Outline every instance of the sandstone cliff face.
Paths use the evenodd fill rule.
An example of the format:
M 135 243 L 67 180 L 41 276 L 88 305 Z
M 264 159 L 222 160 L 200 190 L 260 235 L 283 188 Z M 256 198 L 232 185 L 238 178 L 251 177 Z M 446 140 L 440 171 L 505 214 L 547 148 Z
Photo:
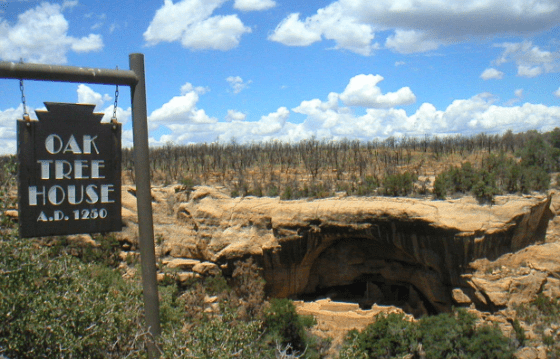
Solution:
M 551 198 L 499 197 L 494 205 L 480 205 L 470 198 L 446 201 L 436 201 L 402 198 L 363 198 L 343 197 L 318 200 L 282 201 L 277 198 L 232 198 L 212 188 L 198 187 L 192 194 L 177 188 L 154 189 L 154 213 L 167 213 L 166 218 L 156 219 L 156 235 L 162 238 L 161 256 L 198 259 L 218 264 L 226 274 L 230 273 L 235 261 L 252 256 L 263 266 L 269 295 L 279 297 L 328 296 L 349 299 L 368 305 L 375 303 L 399 304 L 413 314 L 446 311 L 453 305 L 471 303 L 486 309 L 496 309 L 502 307 L 502 302 L 489 300 L 478 287 L 482 284 L 467 274 L 472 271 L 468 264 L 481 257 L 493 260 L 506 253 L 517 251 L 531 244 L 543 241 L 550 216 Z M 134 230 L 134 212 L 122 212 L 130 230 Z M 122 200 L 126 207 L 132 207 L 134 199 L 128 191 Z

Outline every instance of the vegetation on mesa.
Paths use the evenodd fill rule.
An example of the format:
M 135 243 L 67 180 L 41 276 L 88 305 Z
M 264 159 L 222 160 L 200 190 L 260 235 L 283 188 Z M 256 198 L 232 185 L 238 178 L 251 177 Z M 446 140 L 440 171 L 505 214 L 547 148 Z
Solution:
M 214 143 L 183 146 L 170 145 L 152 150 L 150 156 L 152 182 L 162 184 L 181 183 L 187 186 L 200 185 L 216 185 L 228 187 L 232 196 L 279 196 L 283 199 L 312 198 L 329 197 L 341 192 L 350 195 L 367 196 L 372 195 L 395 196 L 432 196 L 439 199 L 457 195 L 472 194 L 483 202 L 491 201 L 494 195 L 548 190 L 552 173 L 559 171 L 560 128 L 547 133 L 532 131 L 516 134 L 507 131 L 504 135 L 488 135 L 482 134 L 472 137 L 459 136 L 440 138 L 389 138 L 383 141 L 371 141 L 367 142 L 351 141 L 326 142 L 313 139 L 293 144 L 274 142 L 247 145 Z M 132 152 L 126 149 L 123 154 L 124 179 L 134 182 Z
M 274 143 L 245 146 L 232 144 L 173 147 L 151 150 L 152 176 L 157 183 L 183 181 L 187 184 L 222 184 L 241 195 L 279 195 L 286 199 L 304 196 L 323 197 L 340 190 L 352 195 L 425 195 L 442 198 L 460 193 L 471 193 L 484 201 L 499 193 L 518 193 L 547 190 L 551 173 L 558 171 L 558 153 L 560 146 L 560 129 L 544 134 L 534 132 L 465 138 L 388 141 L 363 144 L 353 142 L 325 143 L 311 140 L 292 145 Z M 139 278 L 124 279 L 118 268 L 120 245 L 112 236 L 97 236 L 100 247 L 77 247 L 63 237 L 47 239 L 17 239 L 17 223 L 5 214 L 5 209 L 16 208 L 14 199 L 16 166 L 12 158 L 2 158 L 0 180 L 0 354 L 10 358 L 39 358 L 80 357 L 97 358 L 146 357 L 145 344 L 148 335 L 143 327 L 141 288 Z M 298 316 L 290 300 L 266 300 L 257 267 L 251 262 L 239 263 L 232 277 L 195 280 L 182 288 L 174 281 L 160 283 L 162 335 L 157 341 L 163 357 L 224 358 L 236 357 L 255 358 L 323 357 L 330 343 L 312 336 L 307 329 L 314 323 L 312 318 Z M 527 339 L 518 323 L 513 338 L 506 338 L 496 327 L 476 326 L 474 317 L 460 310 L 452 314 L 442 314 L 411 323 L 398 316 L 381 317 L 362 332 L 350 331 L 339 354 L 339 358 L 396 358 L 405 356 L 446 358 L 463 357 L 511 358 L 515 348 L 536 344 Z M 534 302 L 517 308 L 520 318 L 543 332 L 544 344 L 551 353 L 558 353 L 557 345 L 546 329 L 560 311 L 560 301 L 539 297 Z M 433 188 L 422 186 L 421 177 L 435 176 Z M 207 312 L 209 297 L 217 305 Z M 124 161 L 124 169 L 130 173 L 130 160 Z

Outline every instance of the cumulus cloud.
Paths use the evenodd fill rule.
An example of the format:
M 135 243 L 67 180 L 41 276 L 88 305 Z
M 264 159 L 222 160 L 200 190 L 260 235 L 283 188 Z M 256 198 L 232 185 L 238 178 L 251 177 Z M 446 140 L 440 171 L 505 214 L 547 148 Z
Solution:
M 109 122 L 113 116 L 114 107 L 114 103 L 111 103 L 107 106 L 105 106 L 106 103 L 113 100 L 112 97 L 107 94 L 101 94 L 96 92 L 88 86 L 83 84 L 79 84 L 77 89 L 78 103 L 85 104 L 92 104 L 96 105 L 93 111 L 104 114 L 101 122 Z M 117 107 L 116 117 L 119 122 L 123 124 L 127 123 L 131 118 L 131 108 L 125 109 Z
M 379 75 L 366 75 L 362 74 L 351 78 L 344 92 L 340 95 L 340 99 L 348 106 L 359 106 L 371 108 L 388 108 L 403 105 L 408 105 L 416 102 L 416 97 L 409 87 L 404 87 L 395 92 L 391 92 L 383 94 L 377 84 L 385 78 Z
M 210 91 L 209 87 L 204 87 L 200 86 L 194 87 L 191 83 L 187 82 L 181 88 L 181 94 L 184 95 L 190 92 L 194 92 L 198 94 L 198 95 L 202 95 Z
M 242 78 L 239 76 L 229 76 L 226 80 L 230 85 L 234 94 L 237 94 L 247 88 L 252 81 L 250 80 L 246 82 L 244 82 Z
M 78 5 L 78 0 L 64 0 L 62 6 L 62 10 L 69 9 L 71 9 Z
M 94 111 L 99 111 L 99 108 L 107 101 L 111 100 L 111 98 L 108 94 L 102 95 L 96 92 L 86 85 L 80 84 L 77 89 L 78 99 L 78 103 L 85 104 L 96 104 Z
M 557 90 L 553 93 L 555 97 L 560 98 L 560 88 L 559 86 L 558 90 Z
M 374 30 L 371 25 L 358 22 L 355 17 L 345 15 L 341 7 L 338 3 L 334 3 L 327 7 L 318 10 L 316 15 L 307 18 L 303 21 L 299 20 L 299 14 L 295 13 L 291 14 L 287 17 L 278 25 L 273 33 L 269 36 L 269 40 L 275 41 L 290 46 L 307 46 L 324 38 L 335 42 L 335 49 L 345 49 L 366 56 L 371 54 L 376 49 L 380 47 L 377 43 L 371 44 L 374 37 Z
M 272 0 L 235 0 L 234 8 L 243 11 L 259 11 L 266 10 L 272 8 L 276 6 L 276 2 Z
M 290 114 L 289 110 L 285 107 L 280 107 L 277 111 L 266 116 L 262 116 L 255 126 L 252 128 L 251 133 L 257 135 L 263 136 L 264 135 L 271 135 L 279 132 L 284 126 Z
M 29 62 L 34 62 L 54 64 L 63 64 L 67 62 L 66 56 L 69 51 L 82 52 L 100 51 L 103 47 L 103 42 L 101 36 L 97 34 L 91 34 L 82 38 L 76 38 L 68 35 L 69 26 L 62 12 L 66 8 L 75 6 L 74 2 L 65 2 L 63 6 L 56 4 L 50 4 L 45 2 L 19 15 L 17 23 L 11 25 L 6 21 L 0 19 L 0 59 L 10 61 L 17 61 L 22 58 Z
M 485 69 L 480 76 L 483 80 L 496 79 L 502 79 L 504 75 L 504 73 L 494 68 L 487 68 L 489 69 Z
M 294 142 L 314 136 L 319 139 L 331 140 L 354 139 L 367 141 L 376 138 L 385 138 L 389 136 L 419 136 L 432 135 L 443 136 L 460 134 L 470 136 L 481 132 L 492 133 L 502 133 L 509 129 L 518 132 L 534 129 L 546 131 L 554 128 L 560 120 L 560 107 L 539 105 L 526 103 L 521 106 L 513 106 L 513 103 L 502 106 L 498 105 L 498 98 L 490 93 L 481 93 L 467 99 L 457 99 L 444 109 L 438 109 L 431 103 L 422 103 L 415 112 L 408 114 L 405 110 L 393 107 L 412 101 L 414 93 L 402 89 L 395 92 L 383 94 L 377 85 L 384 79 L 379 75 L 359 75 L 352 78 L 342 93 L 330 92 L 325 100 L 317 99 L 305 100 L 291 110 L 281 107 L 276 111 L 253 121 L 248 120 L 246 114 L 233 110 L 229 110 L 224 122 L 215 120 L 204 123 L 193 121 L 176 121 L 162 118 L 160 124 L 164 125 L 172 132 L 151 144 L 163 143 L 170 141 L 179 144 L 198 142 L 229 141 L 234 139 L 239 143 L 245 143 L 275 140 Z M 188 105 L 189 112 L 204 111 L 197 108 L 198 97 L 192 96 Z M 291 111 L 305 117 L 302 123 L 289 122 Z M 366 106 L 365 114 L 357 115 L 352 106 Z M 523 89 L 517 89 L 513 93 L 518 102 L 523 96 Z
M 337 49 L 347 49 L 363 55 L 370 55 L 377 45 L 373 43 L 375 32 L 393 31 L 386 39 L 385 47 L 400 53 L 413 53 L 430 51 L 445 45 L 502 35 L 527 35 L 551 29 L 560 23 L 560 6 L 556 0 L 542 0 L 536 3 L 532 0 L 517 0 L 514 5 L 504 7 L 501 0 L 469 0 L 435 1 L 428 0 L 406 1 L 382 0 L 375 1 L 363 0 L 339 0 L 317 10 L 316 14 L 300 20 L 298 14 L 289 14 L 276 28 L 268 39 L 292 46 L 307 46 L 323 39 L 334 40 Z
M 170 127 L 173 125 L 198 124 L 209 124 L 217 122 L 216 118 L 209 117 L 203 109 L 198 109 L 196 105 L 199 99 L 200 88 L 195 87 L 190 84 L 184 84 L 181 89 L 183 94 L 180 96 L 176 96 L 159 108 L 153 111 L 148 118 L 151 125 L 156 128 L 160 125 L 164 125 Z
M 560 71 L 560 52 L 553 52 L 539 49 L 541 47 L 534 45 L 530 40 L 517 43 L 505 43 L 497 44 L 494 46 L 503 48 L 504 50 L 500 57 L 494 60 L 494 64 L 499 65 L 510 62 L 514 62 L 516 64 L 518 72 L 516 75 L 529 78 L 538 76 L 544 73 L 548 73 Z
M 250 28 L 245 26 L 236 15 L 220 15 L 212 16 L 213 12 L 228 0 L 183 0 L 174 4 L 171 0 L 165 0 L 163 6 L 157 10 L 155 15 L 144 35 L 148 45 L 153 45 L 163 42 L 169 42 L 180 41 L 183 47 L 196 50 L 211 49 L 226 51 L 238 46 L 242 35 L 251 32 Z
M 23 111 L 23 106 L 21 103 L 18 108 L 10 108 L 0 112 L 0 154 L 15 154 L 17 150 L 16 131 L 16 120 L 22 119 Z M 35 113 L 31 109 L 27 109 L 30 115 Z
M 281 43 L 290 46 L 307 46 L 313 43 L 321 40 L 321 32 L 314 28 L 313 30 L 309 20 L 305 23 L 299 20 L 300 13 L 293 13 L 287 17 L 278 25 L 274 31 L 268 38 L 269 40 Z
M 236 121 L 240 122 L 245 120 L 247 116 L 246 114 L 235 110 L 228 110 L 226 118 L 225 118 L 227 122 L 231 122 Z
M 409 115 L 402 109 L 390 108 L 368 108 L 365 115 L 357 116 L 346 107 L 340 107 L 336 108 L 318 100 L 304 102 L 293 111 L 307 115 L 302 127 L 311 132 L 319 138 L 332 139 L 336 140 L 344 138 L 366 140 L 404 135 L 411 136 L 437 135 L 441 136 L 458 134 L 467 135 L 474 135 L 481 132 L 492 133 L 501 133 L 511 128 L 515 132 L 525 131 L 530 129 L 551 130 L 556 126 L 556 121 L 560 120 L 560 107 L 539 105 L 526 103 L 522 106 L 506 107 L 494 105 L 497 99 L 489 93 L 482 93 L 467 99 L 456 100 L 443 110 L 439 110 L 433 105 L 429 103 L 423 103 L 413 114 Z
M 406 54 L 425 52 L 437 49 L 443 42 L 435 40 L 426 33 L 421 31 L 396 29 L 394 35 L 389 36 L 386 41 L 385 46 L 399 53 Z

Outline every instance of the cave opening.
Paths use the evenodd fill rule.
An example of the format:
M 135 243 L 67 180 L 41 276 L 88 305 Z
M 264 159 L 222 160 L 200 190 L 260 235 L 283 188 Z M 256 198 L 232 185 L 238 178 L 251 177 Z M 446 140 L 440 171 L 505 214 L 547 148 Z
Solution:
M 368 310 L 375 304 L 383 306 L 393 306 L 401 308 L 405 312 L 412 315 L 417 318 L 426 315 L 435 315 L 439 312 L 422 293 L 414 285 L 407 283 L 386 280 L 381 275 L 361 275 L 350 284 L 321 287 L 316 288 L 315 292 L 301 295 L 298 299 L 306 301 L 312 301 L 320 299 L 328 298 L 334 301 L 338 301 L 358 304 L 361 309 Z
M 440 293 L 445 288 L 438 273 L 425 265 L 421 264 L 416 258 L 402 249 L 388 243 L 369 238 L 351 238 L 340 239 L 321 252 L 313 263 L 305 290 L 300 294 L 299 299 L 310 300 L 329 298 L 334 301 L 340 301 L 356 303 L 363 309 L 371 309 L 373 304 L 395 306 L 416 317 L 437 314 L 448 309 L 447 303 L 439 301 L 439 297 L 434 298 L 434 293 Z

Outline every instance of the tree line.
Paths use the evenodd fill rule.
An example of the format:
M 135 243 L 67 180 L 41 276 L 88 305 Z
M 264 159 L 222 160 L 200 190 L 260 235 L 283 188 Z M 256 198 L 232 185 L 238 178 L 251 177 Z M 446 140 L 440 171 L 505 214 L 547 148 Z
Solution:
M 327 141 L 313 138 L 294 143 L 274 141 L 260 143 L 240 144 L 234 141 L 227 143 L 208 143 L 185 145 L 168 145 L 150 150 L 151 179 L 154 184 L 217 185 L 227 187 L 233 196 L 280 196 L 284 199 L 309 197 L 318 198 L 330 196 L 342 191 L 350 195 L 381 195 L 394 196 L 417 195 L 434 195 L 438 199 L 456 193 L 474 192 L 480 199 L 489 198 L 496 194 L 546 190 L 550 181 L 550 174 L 558 170 L 560 143 L 560 128 L 548 132 L 542 133 L 534 130 L 515 134 L 510 130 L 502 134 L 491 135 L 483 133 L 472 136 L 390 137 L 383 140 L 375 139 L 367 142 L 355 140 Z M 133 153 L 131 149 L 124 149 L 122 166 L 126 179 L 134 183 L 134 168 Z M 476 171 L 474 183 L 470 184 L 462 176 L 469 176 L 468 171 Z M 523 174 L 518 174 L 515 169 L 518 165 L 522 167 Z M 527 179 L 531 173 L 537 178 Z

